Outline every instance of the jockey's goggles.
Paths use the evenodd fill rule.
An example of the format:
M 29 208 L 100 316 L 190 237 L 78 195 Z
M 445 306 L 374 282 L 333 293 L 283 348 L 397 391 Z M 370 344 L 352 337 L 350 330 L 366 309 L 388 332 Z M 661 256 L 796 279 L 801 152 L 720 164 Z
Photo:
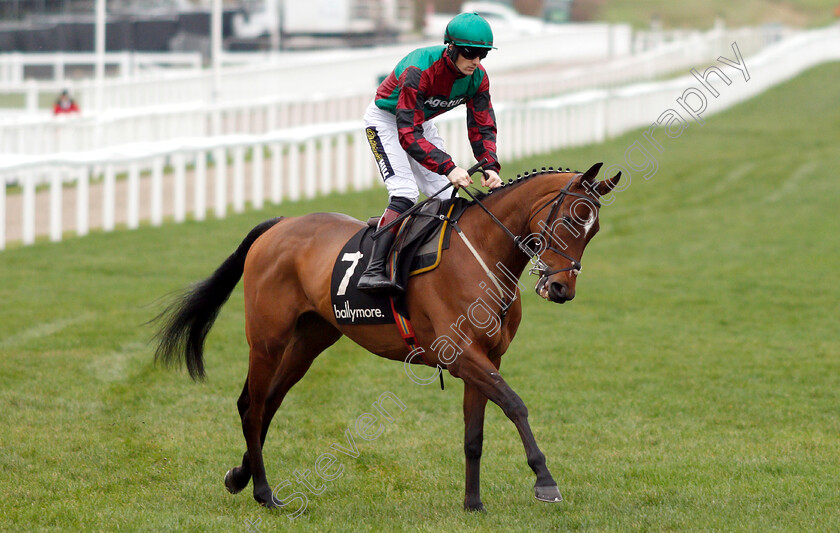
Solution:
M 468 60 L 473 60 L 476 58 L 483 59 L 487 56 L 489 49 L 485 48 L 458 46 L 457 48 L 461 56 Z

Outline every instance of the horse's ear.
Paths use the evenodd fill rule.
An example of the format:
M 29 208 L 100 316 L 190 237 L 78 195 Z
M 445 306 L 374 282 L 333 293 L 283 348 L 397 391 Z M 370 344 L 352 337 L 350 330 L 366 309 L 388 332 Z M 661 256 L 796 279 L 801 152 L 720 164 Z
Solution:
M 614 177 L 598 182 L 596 186 L 596 190 L 599 196 L 603 196 L 610 192 L 614 188 L 618 185 L 621 177 L 621 172 L 619 171 Z
M 604 162 L 600 162 L 595 164 L 588 170 L 584 173 L 582 177 L 582 181 L 586 181 L 593 182 Z

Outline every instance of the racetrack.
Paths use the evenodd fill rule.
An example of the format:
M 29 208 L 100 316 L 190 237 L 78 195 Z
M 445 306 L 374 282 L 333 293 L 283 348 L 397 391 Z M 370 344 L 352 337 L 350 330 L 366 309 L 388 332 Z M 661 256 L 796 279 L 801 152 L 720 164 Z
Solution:
M 258 221 L 328 209 L 363 218 L 382 210 L 383 190 L 322 198 L 217 220 L 115 232 L 0 252 L 0 466 L 0 530 L 391 531 L 672 530 L 787 531 L 840 529 L 840 340 L 836 334 L 840 295 L 840 219 L 837 215 L 840 115 L 836 102 L 840 63 L 822 66 L 662 143 L 656 174 L 647 181 L 638 174 L 601 214 L 601 231 L 587 249 L 575 300 L 562 306 L 545 303 L 530 291 L 523 293 L 524 321 L 500 372 L 526 402 L 534 431 L 566 502 L 550 505 L 532 499 L 533 478 L 514 427 L 495 406 L 488 406 L 482 474 L 485 516 L 461 512 L 464 480 L 460 381 L 446 378 L 446 391 L 411 383 L 400 365 L 381 360 L 343 340 L 320 357 L 278 412 L 264 449 L 269 482 L 307 490 L 293 477 L 331 448 L 384 391 L 394 392 L 406 406 L 374 441 L 357 440 L 358 458 L 342 458 L 343 474 L 310 499 L 305 514 L 290 524 L 289 513 L 259 509 L 247 491 L 232 497 L 221 484 L 225 470 L 239 463 L 244 446 L 235 405 L 247 368 L 241 286 L 223 310 L 207 344 L 208 382 L 193 385 L 184 374 L 154 367 L 149 327 L 141 325 L 162 309 L 157 297 L 210 274 Z M 589 167 L 592 162 L 623 163 L 626 149 L 644 137 L 635 131 L 604 144 L 503 164 L 508 176 L 535 166 Z

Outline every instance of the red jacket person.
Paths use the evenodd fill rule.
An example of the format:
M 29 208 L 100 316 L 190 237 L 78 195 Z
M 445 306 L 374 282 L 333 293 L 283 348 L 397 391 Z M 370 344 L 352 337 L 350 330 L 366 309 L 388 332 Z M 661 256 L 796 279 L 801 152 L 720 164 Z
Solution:
M 78 113 L 80 111 L 75 101 L 70 96 L 68 90 L 64 89 L 61 93 L 55 103 L 53 110 L 55 115 L 74 113 Z

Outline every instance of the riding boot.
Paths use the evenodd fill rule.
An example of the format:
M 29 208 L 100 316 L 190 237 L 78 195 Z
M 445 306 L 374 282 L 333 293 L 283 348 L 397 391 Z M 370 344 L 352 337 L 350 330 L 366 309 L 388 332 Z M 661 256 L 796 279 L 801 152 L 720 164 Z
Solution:
M 358 289 L 364 291 L 379 291 L 391 288 L 391 281 L 386 274 L 386 265 L 390 249 L 396 236 L 395 232 L 387 231 L 379 236 L 374 242 L 370 260 L 366 269 L 356 285 Z

